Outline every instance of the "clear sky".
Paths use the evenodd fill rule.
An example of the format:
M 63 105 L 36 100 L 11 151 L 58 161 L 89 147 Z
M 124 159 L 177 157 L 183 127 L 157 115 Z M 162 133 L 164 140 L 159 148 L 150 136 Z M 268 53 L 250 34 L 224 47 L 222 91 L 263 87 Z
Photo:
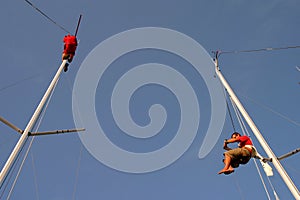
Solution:
M 75 123 L 74 110 L 90 106 L 90 101 L 94 102 L 96 117 L 107 138 L 114 144 L 127 152 L 142 154 L 148 152 L 158 152 L 177 138 L 176 134 L 183 119 L 198 126 L 195 135 L 187 129 L 187 137 L 191 137 L 191 142 L 174 161 L 161 169 L 155 170 L 151 168 L 149 173 L 134 173 L 117 170 L 114 161 L 117 157 L 122 164 L 133 167 L 135 163 L 125 157 L 118 156 L 95 140 L 92 147 L 104 154 L 112 166 L 99 161 L 83 143 L 99 132 L 89 129 L 79 137 L 77 133 L 71 134 L 36 137 L 10 199 L 40 199 L 47 200 L 90 199 L 177 199 L 268 199 L 253 161 L 239 168 L 230 176 L 216 174 L 222 167 L 223 139 L 230 137 L 233 130 L 228 113 L 224 125 L 219 133 L 214 133 L 216 145 L 211 141 L 212 150 L 199 160 L 198 153 L 210 123 L 222 123 L 222 115 L 210 119 L 212 115 L 211 108 L 216 107 L 210 97 L 211 93 L 204 80 L 191 63 L 177 55 L 164 49 L 143 48 L 118 56 L 109 66 L 99 65 L 103 60 L 129 46 L 136 41 L 149 41 L 152 36 L 149 32 L 144 35 L 106 47 L 102 42 L 125 31 L 148 27 L 162 28 L 183 34 L 202 46 L 212 58 L 212 50 L 243 50 L 276 47 L 296 46 L 300 44 L 299 12 L 300 2 L 295 0 L 262 2 L 257 0 L 253 1 L 179 0 L 150 1 L 140 0 L 117 0 L 101 1 L 79 0 L 41 1 L 31 0 L 35 5 L 73 34 L 80 13 L 84 16 L 78 33 L 79 45 L 74 59 L 67 73 L 62 74 L 39 128 L 40 131 L 73 128 L 77 126 L 88 128 L 94 116 L 86 116 L 84 110 L 79 111 L 79 117 L 83 117 L 82 122 Z M 4 0 L 1 5 L 0 10 L 1 34 L 0 115 L 19 127 L 24 129 L 61 62 L 62 42 L 65 32 L 53 24 L 22 0 L 12 1 Z M 278 156 L 300 147 L 299 143 L 300 139 L 299 131 L 300 73 L 295 67 L 300 65 L 299 57 L 300 49 L 248 53 L 226 54 L 221 55 L 219 62 L 222 72 L 242 102 L 274 152 Z M 178 84 L 175 71 L 184 76 L 191 84 L 200 108 L 194 107 L 189 117 L 182 116 L 182 102 L 169 86 L 148 82 L 136 90 L 130 97 L 129 105 L 122 103 L 123 98 L 117 98 L 117 106 L 111 105 L 111 99 L 116 92 L 112 92 L 114 86 L 121 77 L 136 66 L 141 66 L 148 63 L 160 63 L 173 69 L 170 74 L 156 73 L 157 77 L 179 87 L 178 92 L 183 96 L 188 97 L 187 102 L 194 100 L 185 91 L 185 87 Z M 100 70 L 104 71 L 96 88 L 94 99 L 84 93 L 71 95 L 77 89 L 74 85 L 81 70 L 90 67 L 90 54 L 100 60 L 95 71 Z M 5 125 L 0 124 L 0 163 L 1 169 L 20 136 Z M 159 116 L 154 109 L 153 121 L 162 126 L 157 133 L 141 128 L 140 133 L 147 136 L 134 135 L 140 132 L 131 133 L 130 120 L 119 116 L 120 123 L 114 116 L 122 112 L 122 106 L 129 110 L 133 121 L 140 126 L 152 125 L 148 113 L 150 107 L 159 110 Z M 283 160 L 282 164 L 298 188 L 300 184 L 299 154 Z M 273 167 L 274 175 L 270 179 L 280 199 L 294 199 Z M 179 38 L 173 41 L 172 48 L 178 46 L 181 54 L 198 55 L 188 44 Z M 250 134 L 253 142 L 262 155 L 266 155 L 251 131 Z M 94 77 L 93 74 L 77 84 L 88 85 L 92 82 L 92 78 L 99 75 L 96 71 Z M 268 181 L 262 170 L 262 175 L 269 190 L 271 199 L 275 199 Z M 100 43 L 104 49 L 102 55 L 92 50 Z M 184 142 L 178 139 L 173 152 L 179 151 Z M 162 159 L 168 160 L 174 155 L 170 152 L 162 155 Z M 153 163 L 145 157 L 145 162 L 136 164 L 151 166 Z M 9 189 L 1 190 L 1 197 L 6 199 Z M 193 112 L 200 112 L 200 118 L 191 117 Z M 236 131 L 241 131 L 235 119 Z M 152 76 L 142 76 L 142 81 Z M 208 58 L 209 67 L 214 66 Z M 223 106 L 224 100 L 217 101 Z M 125 97 L 128 91 L 122 90 Z M 124 131 L 124 125 L 130 132 Z M 10 179 L 7 189 L 12 184 Z M 129 83 L 134 81 L 128 77 Z M 163 45 L 164 41 L 156 45 Z

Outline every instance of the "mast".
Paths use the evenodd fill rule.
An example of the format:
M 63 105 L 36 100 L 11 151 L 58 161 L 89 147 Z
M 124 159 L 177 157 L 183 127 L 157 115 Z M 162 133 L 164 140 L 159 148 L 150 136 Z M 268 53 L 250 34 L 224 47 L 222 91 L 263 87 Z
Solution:
M 8 174 L 13 164 L 21 150 L 31 130 L 35 124 L 41 112 L 43 107 L 52 91 L 53 91 L 55 85 L 58 80 L 61 73 L 64 67 L 67 62 L 67 60 L 63 60 L 62 63 L 59 68 L 49 86 L 41 100 L 33 115 L 32 116 L 20 138 L 3 168 L 0 174 L 0 186 L 1 188 L 4 182 L 4 181 Z
M 223 76 L 219 68 L 218 63 L 218 52 L 216 52 L 215 65 L 215 71 L 221 82 L 231 97 L 234 102 L 246 121 L 249 126 L 268 156 L 272 158 L 272 162 L 274 166 L 280 175 L 290 191 L 295 198 L 295 199 L 299 200 L 300 199 L 300 195 L 299 191 L 277 158 L 270 147 L 265 140 L 257 127 L 235 94 L 226 80 Z

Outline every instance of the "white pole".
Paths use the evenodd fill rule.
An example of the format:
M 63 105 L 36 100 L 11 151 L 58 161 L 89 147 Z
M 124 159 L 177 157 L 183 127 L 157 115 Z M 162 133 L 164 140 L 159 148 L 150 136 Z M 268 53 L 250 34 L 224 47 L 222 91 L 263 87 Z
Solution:
M 285 170 L 265 140 L 262 135 L 241 103 L 223 76 L 219 69 L 218 65 L 218 61 L 217 58 L 215 62 L 216 68 L 216 73 L 229 94 L 248 124 L 254 134 L 258 140 L 262 147 L 270 158 L 272 158 L 272 162 L 280 175 L 287 186 L 296 200 L 300 200 L 300 194 L 297 188 L 294 184 Z
M 7 161 L 2 170 L 0 174 L 0 187 L 2 187 L 3 183 L 13 164 L 16 158 L 20 152 L 28 136 L 28 134 L 31 130 L 36 122 L 36 121 L 39 116 L 42 109 L 54 87 L 59 78 L 60 75 L 67 61 L 68 60 L 63 60 L 63 61 L 55 75 L 47 90 L 44 95 L 35 111 L 27 125 L 22 135 L 16 145 Z

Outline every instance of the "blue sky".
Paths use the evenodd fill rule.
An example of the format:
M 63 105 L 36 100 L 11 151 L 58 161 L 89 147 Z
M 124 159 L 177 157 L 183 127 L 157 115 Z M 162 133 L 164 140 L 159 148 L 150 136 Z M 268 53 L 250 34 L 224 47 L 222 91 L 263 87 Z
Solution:
M 166 144 L 172 139 L 180 121 L 180 108 L 177 100 L 168 89 L 154 85 L 148 85 L 136 91 L 130 103 L 131 114 L 138 124 L 145 125 L 150 121 L 146 114 L 151 105 L 158 103 L 163 105 L 168 115 L 165 126 L 160 133 L 149 140 L 132 138 L 122 132 L 114 121 L 109 107 L 110 89 L 121 73 L 143 63 L 164 63 L 183 73 L 191 83 L 198 97 L 201 114 L 197 135 L 188 149 L 180 158 L 170 165 L 162 169 L 148 173 L 137 174 L 120 172 L 105 165 L 92 156 L 82 143 L 77 133 L 72 134 L 36 137 L 13 193 L 11 199 L 47 199 L 51 200 L 74 199 L 229 199 L 268 199 L 253 162 L 236 170 L 231 176 L 216 175 L 222 167 L 222 140 L 228 138 L 233 130 L 228 115 L 220 137 L 210 153 L 203 159 L 198 159 L 198 152 L 208 127 L 211 115 L 209 94 L 202 78 L 195 72 L 190 64 L 168 52 L 149 50 L 141 50 L 116 59 L 103 78 L 103 84 L 98 85 L 95 100 L 98 120 L 107 132 L 107 137 L 122 148 L 135 152 L 152 151 Z M 183 33 L 199 43 L 212 57 L 211 50 L 238 50 L 299 45 L 299 2 L 295 0 L 262 2 L 258 1 L 198 1 L 194 0 L 180 1 L 165 0 L 141 1 L 136 0 L 80 1 L 60 0 L 62 1 L 31 1 L 38 7 L 71 32 L 74 32 L 79 14 L 84 14 L 78 35 L 79 43 L 76 55 L 67 73 L 63 73 L 56 88 L 39 129 L 43 131 L 47 130 L 66 129 L 75 127 L 72 110 L 72 92 L 77 73 L 90 52 L 100 43 L 117 34 L 130 29 L 146 27 L 160 27 L 174 30 Z M 22 128 L 26 126 L 34 110 L 61 62 L 62 40 L 65 33 L 34 10 L 24 1 L 3 1 L 0 9 L 1 31 L 1 42 L 0 115 Z M 299 126 L 300 74 L 295 67 L 299 65 L 299 49 L 233 54 L 223 54 L 219 60 L 220 68 L 275 153 L 279 156 L 299 147 Z M 0 162 L 2 167 L 20 136 L 1 123 Z M 284 166 L 296 185 L 300 186 L 299 154 L 282 161 Z M 293 199 L 278 173 L 274 174 L 270 179 L 281 199 Z M 261 154 L 266 155 L 252 133 L 251 138 Z M 286 116 L 289 120 L 283 118 L 266 107 Z M 275 198 L 270 191 L 271 199 Z M 269 190 L 269 183 L 265 180 Z

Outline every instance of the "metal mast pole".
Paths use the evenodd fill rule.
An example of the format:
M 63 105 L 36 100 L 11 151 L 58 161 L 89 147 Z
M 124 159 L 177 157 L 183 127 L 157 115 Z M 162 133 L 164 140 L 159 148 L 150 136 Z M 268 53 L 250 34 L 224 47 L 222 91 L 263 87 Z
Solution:
M 216 73 L 220 80 L 223 85 L 224 86 L 234 102 L 246 121 L 254 134 L 265 151 L 267 155 L 271 158 L 272 158 L 272 162 L 274 166 L 286 184 L 292 194 L 295 198 L 296 200 L 300 200 L 300 195 L 299 191 L 292 181 L 287 173 L 267 143 L 258 129 L 245 109 L 223 76 L 218 66 L 218 53 L 217 53 L 215 61 L 215 67 Z
M 29 133 L 33 127 L 36 122 L 37 118 L 39 117 L 40 113 L 50 94 L 53 90 L 55 85 L 58 80 L 61 73 L 67 61 L 68 60 L 63 60 L 62 63 L 59 68 L 49 86 L 39 104 L 31 118 L 26 127 L 22 135 L 16 145 L 7 161 L 2 170 L 0 174 L 0 186 L 1 188 L 3 184 L 5 179 L 11 168 L 16 158 L 20 152 L 27 138 Z

